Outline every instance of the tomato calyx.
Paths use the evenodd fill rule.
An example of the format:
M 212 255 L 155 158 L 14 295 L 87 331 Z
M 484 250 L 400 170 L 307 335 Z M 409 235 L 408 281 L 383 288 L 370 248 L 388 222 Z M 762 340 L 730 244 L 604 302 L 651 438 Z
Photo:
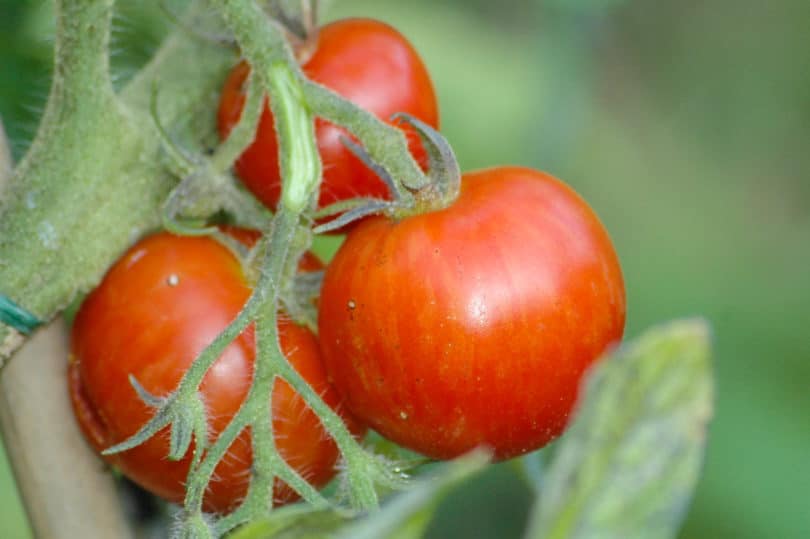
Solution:
M 428 178 L 430 182 L 423 188 L 416 192 L 416 204 L 414 208 L 415 212 L 407 212 L 403 215 L 395 215 L 398 217 L 446 208 L 455 201 L 459 194 L 461 179 L 460 167 L 450 144 L 439 132 L 419 119 L 409 114 L 403 113 L 396 113 L 392 119 L 408 125 L 415 129 L 427 152 L 429 169 Z
M 341 201 L 321 209 L 315 215 L 316 219 L 337 215 L 337 217 L 313 229 L 314 233 L 318 234 L 337 230 L 368 216 L 381 214 L 396 219 L 443 209 L 451 205 L 459 195 L 461 176 L 460 168 L 452 148 L 446 139 L 434 128 L 410 114 L 398 113 L 392 116 L 391 120 L 405 124 L 414 129 L 420 138 L 428 156 L 428 170 L 424 177 L 425 181 L 413 185 L 395 178 L 372 158 L 363 146 L 346 137 L 341 138 L 341 143 L 368 167 L 375 172 L 388 188 L 393 200 L 363 197 Z

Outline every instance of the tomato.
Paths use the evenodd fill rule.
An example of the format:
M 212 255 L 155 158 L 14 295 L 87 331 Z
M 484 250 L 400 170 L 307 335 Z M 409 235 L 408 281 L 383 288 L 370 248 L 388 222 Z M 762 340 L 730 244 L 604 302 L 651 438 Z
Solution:
M 392 221 L 384 217 L 373 217 L 354 227 L 326 270 L 320 299 L 319 338 L 326 368 L 353 414 L 394 442 L 434 458 L 451 458 L 480 445 L 489 446 L 498 460 L 514 457 L 542 446 L 563 431 L 585 369 L 622 336 L 625 318 L 625 293 L 620 267 L 609 237 L 595 214 L 573 190 L 551 176 L 529 169 L 504 167 L 465 174 L 457 201 L 445 209 Z
M 396 112 L 406 112 L 434 127 L 438 127 L 438 106 L 434 90 L 426 68 L 409 42 L 393 28 L 381 22 L 368 19 L 347 19 L 331 23 L 321 28 L 317 36 L 317 48 L 301 68 L 310 79 L 327 87 L 386 121 Z M 385 184 L 340 142 L 340 137 L 349 135 L 343 128 L 319 119 L 316 123 L 317 143 L 323 163 L 323 181 L 319 202 L 322 207 L 337 201 L 359 196 L 390 198 Z M 245 151 L 236 164 L 237 173 L 249 189 L 268 207 L 274 208 L 280 196 L 280 179 L 277 142 L 271 110 L 265 105 L 253 144 Z M 240 119 L 245 100 L 243 86 L 250 69 L 243 61 L 232 70 L 223 88 L 218 114 L 218 126 L 221 137 L 225 138 Z M 428 159 L 416 133 L 410 127 L 403 127 L 408 138 L 410 151 L 424 168 Z
M 153 411 L 140 400 L 127 379 L 131 373 L 151 394 L 166 395 L 173 391 L 195 357 L 234 319 L 251 293 L 240 263 L 228 248 L 209 237 L 180 237 L 161 232 L 137 243 L 113 266 L 103 280 L 82 304 L 73 325 L 69 371 L 70 395 L 77 420 L 90 444 L 99 451 L 127 439 L 152 417 Z M 278 450 L 285 460 L 315 486 L 322 486 L 336 474 L 337 447 L 300 396 L 284 381 L 276 381 L 272 401 L 274 431 Z M 245 398 L 251 382 L 254 354 L 254 331 L 251 325 L 229 346 L 206 375 L 201 386 L 210 422 L 211 441 L 225 428 Z M 105 459 L 146 489 L 173 502 L 181 503 L 192 450 L 180 462 L 167 460 L 169 429 L 165 429 L 142 445 Z M 250 476 L 251 450 L 249 432 L 242 432 L 218 466 L 204 499 L 205 510 L 222 513 L 233 509 L 245 495 Z M 315 336 L 309 331 L 281 317 L 279 327 L 281 347 L 292 364 L 331 407 L 341 410 L 341 400 L 326 378 Z M 298 497 L 288 486 L 277 482 L 274 493 L 275 503 L 284 503 Z M 245 244 L 255 241 L 256 233 L 229 231 Z M 341 411 L 353 431 L 359 434 L 363 429 Z

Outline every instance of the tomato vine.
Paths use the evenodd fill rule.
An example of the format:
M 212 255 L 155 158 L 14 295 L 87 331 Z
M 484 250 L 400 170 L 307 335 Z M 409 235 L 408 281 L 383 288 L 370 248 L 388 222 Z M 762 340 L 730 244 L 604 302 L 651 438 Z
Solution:
M 194 446 L 184 506 L 177 534 L 183 538 L 219 536 L 246 522 L 265 519 L 273 501 L 273 481 L 281 479 L 309 503 L 311 511 L 331 510 L 333 505 L 283 459 L 275 445 L 270 405 L 276 379 L 284 379 L 317 415 L 341 452 L 347 490 L 353 509 L 372 512 L 379 507 L 379 488 L 397 488 L 406 484 L 400 468 L 359 444 L 340 417 L 287 361 L 280 347 L 277 323 L 280 309 L 312 325 L 304 307 L 293 298 L 297 286 L 311 290 L 318 282 L 299 283 L 294 271 L 314 234 L 345 226 L 349 221 L 375 213 L 396 217 L 447 207 L 459 194 L 460 172 L 451 148 L 434 129 L 407 114 L 397 117 L 419 133 L 429 158 L 429 172 L 424 172 L 409 151 L 404 132 L 304 76 L 278 20 L 271 19 L 254 0 L 193 1 L 186 22 L 121 93 L 114 92 L 109 75 L 109 36 L 114 0 L 56 0 L 58 20 L 53 88 L 37 137 L 15 172 L 0 210 L 0 348 L 0 360 L 8 358 L 38 322 L 51 320 L 79 295 L 94 287 L 113 260 L 135 239 L 160 226 L 185 234 L 210 234 L 206 220 L 221 209 L 236 214 L 242 223 L 262 228 L 263 238 L 251 254 L 249 269 L 257 276 L 252 294 L 235 319 L 199 354 L 175 391 L 168 395 L 152 395 L 132 377 L 133 388 L 155 414 L 133 437 L 105 451 L 109 454 L 131 449 L 166 428 L 171 429 L 169 458 L 180 459 Z M 343 143 L 386 182 L 394 200 L 354 199 L 315 212 L 322 169 L 313 128 L 316 117 L 346 128 L 356 140 Z M 253 323 L 256 328 L 257 355 L 249 394 L 227 427 L 209 444 L 206 411 L 200 388 L 204 376 L 228 345 Z M 252 70 L 242 117 L 225 141 L 208 155 L 202 142 L 214 132 L 213 121 L 199 129 L 183 124 L 197 110 L 211 110 L 211 97 L 227 68 L 236 62 L 233 50 L 189 34 L 189 27 L 202 34 L 221 28 L 223 21 Z M 269 96 L 279 143 L 282 194 L 275 215 L 264 209 L 234 182 L 228 171 L 255 135 L 265 94 Z M 250 428 L 253 462 L 249 494 L 234 512 L 217 520 L 203 512 L 203 497 L 216 467 L 238 435 Z M 339 216 L 313 228 L 315 219 Z M 203 48 L 205 62 L 193 62 Z M 472 457 L 476 469 L 482 456 Z
M 194 463 L 189 475 L 183 530 L 194 537 L 218 534 L 263 513 L 271 503 L 273 478 L 277 475 L 317 507 L 326 504 L 323 498 L 280 458 L 274 446 L 268 402 L 276 376 L 285 379 L 317 413 L 345 459 L 350 497 L 355 507 L 368 510 L 378 506 L 375 482 L 389 487 L 401 484 L 401 478 L 385 461 L 361 447 L 338 416 L 291 367 L 279 348 L 276 320 L 280 297 L 290 278 L 285 271 L 308 246 L 311 235 L 299 233 L 311 216 L 322 169 L 313 138 L 315 115 L 347 128 L 363 146 L 363 158 L 385 174 L 399 201 L 412 203 L 412 193 L 440 182 L 424 174 L 408 151 L 402 132 L 303 76 L 280 27 L 251 0 L 226 0 L 215 5 L 256 74 L 249 87 L 247 110 L 229 138 L 208 158 L 192 155 L 176 146 L 164 126 L 166 103 L 174 99 L 156 78 L 141 84 L 152 86 L 138 96 L 146 114 L 134 115 L 111 90 L 106 57 L 112 1 L 97 1 L 92 10 L 70 0 L 60 3 L 60 31 L 57 46 L 57 80 L 40 135 L 16 173 L 15 188 L 50 179 L 50 174 L 34 175 L 27 166 L 43 166 L 37 152 L 65 153 L 48 129 L 63 131 L 75 123 L 87 131 L 102 123 L 116 133 L 88 132 L 72 154 L 57 156 L 80 173 L 101 183 L 103 177 L 120 176 L 118 153 L 105 147 L 122 140 L 122 130 L 132 130 L 132 160 L 141 157 L 148 134 L 155 134 L 159 145 L 150 149 L 166 155 L 165 170 L 151 169 L 154 176 L 178 175 L 181 181 L 168 193 L 165 182 L 151 181 L 158 193 L 147 203 L 139 199 L 140 212 L 149 211 L 149 217 L 125 229 L 128 234 L 153 227 L 156 214 L 165 225 L 181 232 L 206 233 L 194 225 L 218 208 L 231 209 L 245 201 L 225 173 L 255 133 L 261 94 L 268 93 L 275 118 L 280 150 L 282 200 L 274 216 L 256 211 L 252 224 L 263 221 L 266 238 L 258 250 L 264 254 L 255 291 L 235 320 L 201 353 L 174 393 L 168 396 L 149 395 L 133 378 L 132 382 L 142 399 L 156 410 L 154 417 L 134 437 L 106 451 L 123 451 L 144 441 L 165 427 L 172 426 L 170 458 L 181 458 L 195 439 Z M 206 446 L 206 416 L 198 389 L 205 373 L 235 336 L 255 321 L 257 328 L 258 355 L 252 388 L 239 413 L 211 446 Z M 202 495 L 216 465 L 237 435 L 248 426 L 266 426 L 252 429 L 256 484 L 239 510 L 214 525 L 202 514 Z M 31 311 L 48 320 L 75 295 L 100 277 L 100 267 L 82 270 L 88 281 L 65 280 L 46 297 L 20 282 L 18 297 Z M 425 125 L 415 125 L 431 141 L 430 156 L 438 178 L 446 183 L 447 170 L 458 172 L 452 154 L 440 138 Z M 43 226 L 22 202 L 30 191 L 12 196 L 2 222 L 8 226 Z M 89 255 L 66 237 L 58 256 L 85 260 Z M 78 112 L 60 102 L 76 98 L 90 86 L 95 87 L 96 99 L 81 99 Z M 108 251 L 94 259 L 108 261 L 123 242 L 103 246 Z M 389 207 L 372 205 L 361 206 L 350 218 Z M 105 159 L 87 159 L 87 147 L 108 152 Z M 2 244 L 7 250 L 24 248 L 13 240 L 21 231 Z M 4 286 L 23 280 L 20 273 L 17 281 L 6 277 Z M 48 122 L 49 114 L 60 114 L 59 121 Z M 75 212 L 65 212 L 65 219 L 76 220 Z M 72 64 L 71 60 L 87 68 L 87 72 Z M 25 213 L 26 219 L 18 218 L 14 212 Z M 71 227 L 59 226 L 66 235 Z M 88 122 L 85 111 L 96 119 Z M 76 253 L 66 252 L 69 244 Z

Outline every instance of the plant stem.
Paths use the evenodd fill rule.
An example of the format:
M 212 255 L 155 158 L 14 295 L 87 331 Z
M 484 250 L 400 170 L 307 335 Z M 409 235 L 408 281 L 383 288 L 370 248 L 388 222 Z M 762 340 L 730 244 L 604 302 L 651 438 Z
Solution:
M 369 112 L 344 99 L 331 90 L 317 83 L 307 80 L 304 84 L 304 93 L 308 104 L 315 112 L 317 116 L 344 127 L 354 134 L 365 148 L 370 157 L 393 177 L 400 197 L 406 196 L 405 188 L 412 190 L 418 190 L 428 185 L 429 181 L 407 149 L 407 142 L 403 131 L 384 122 Z
M 297 219 L 301 212 L 314 203 L 314 192 L 320 181 L 320 160 L 315 143 L 312 115 L 322 112 L 309 101 L 306 89 L 311 85 L 302 76 L 280 29 L 250 0 L 226 0 L 220 6 L 222 15 L 234 34 L 245 56 L 252 67 L 263 80 L 269 94 L 278 136 L 282 179 L 282 202 L 279 206 L 279 215 L 290 211 Z M 358 505 L 365 509 L 377 508 L 378 501 L 371 476 L 376 470 L 368 469 L 369 462 L 365 453 L 353 437 L 342 420 L 320 397 L 290 364 L 276 344 L 276 351 L 256 361 L 272 361 L 275 372 L 291 385 L 302 397 L 318 416 L 329 434 L 335 441 L 351 469 L 349 474 L 353 498 Z M 351 121 L 362 119 L 355 127 L 370 125 L 379 127 L 380 122 L 372 115 L 340 98 L 323 100 L 329 107 L 343 110 L 342 118 Z M 405 161 L 422 174 L 408 152 L 404 136 L 400 131 L 401 145 L 398 149 L 384 148 L 389 152 L 407 155 Z M 289 250 L 289 244 L 280 245 L 274 239 L 267 248 Z M 335 95 L 323 89 L 327 96 Z M 366 127 L 369 133 L 373 127 Z
M 258 357 L 253 379 L 249 393 L 238 412 L 207 451 L 205 457 L 198 468 L 190 471 L 185 502 L 186 512 L 201 512 L 203 495 L 217 464 L 225 454 L 233 441 L 251 421 L 254 410 L 254 394 L 258 392 L 266 395 L 271 381 L 266 380 L 260 367 L 261 361 Z M 275 309 L 277 304 L 278 280 L 283 271 L 288 246 L 295 232 L 298 217 L 289 211 L 279 211 L 274 218 L 269 240 L 271 246 L 277 247 L 266 251 L 262 277 L 254 290 L 248 305 L 257 305 L 249 310 L 252 316 L 247 321 L 254 321 L 259 310 Z M 202 353 L 183 378 L 178 393 L 196 391 L 211 362 L 204 362 Z M 242 331 L 240 330 L 227 341 L 225 346 Z M 210 354 L 216 360 L 221 352 Z M 240 313 L 240 317 L 248 311 L 247 307 Z M 264 405 L 269 408 L 269 401 L 264 401 Z M 224 331 L 217 340 L 225 335 Z
M 160 225 L 160 208 L 175 180 L 162 165 L 160 145 L 149 117 L 149 100 L 154 82 L 160 80 L 162 121 L 169 127 L 197 114 L 196 109 L 210 110 L 210 100 L 226 68 L 233 62 L 233 53 L 212 45 L 207 45 L 179 30 L 168 39 L 153 59 L 123 91 L 120 98 L 114 95 L 106 65 L 112 0 L 61 0 L 57 5 L 56 61 L 51 94 L 36 137 L 0 199 L 0 292 L 41 319 L 48 321 L 77 295 L 93 287 L 114 260 L 133 240 Z M 0 364 L 23 340 L 22 336 L 0 323 Z M 192 62 L 187 59 L 203 55 L 206 62 Z M 197 4 L 189 9 L 198 14 L 204 9 Z M 213 133 L 213 119 L 206 129 Z
M 227 171 L 254 139 L 264 104 L 262 86 L 251 73 L 248 78 L 246 98 L 240 120 L 230 133 L 227 138 L 217 149 L 211 159 L 211 164 L 216 172 L 222 173 Z
M 99 466 L 96 457 L 88 449 L 68 406 L 67 384 L 64 379 L 64 368 L 67 355 L 67 331 L 62 320 L 55 320 L 42 330 L 19 351 L 19 359 L 2 372 L 0 379 L 0 425 L 3 441 L 31 526 L 37 537 L 47 539 L 66 536 L 99 539 L 110 537 L 129 538 L 132 533 L 118 500 L 112 476 Z M 11 153 L 0 121 L 0 193 L 5 188 L 12 169 Z M 84 516 L 91 511 L 98 517 L 91 520 Z
M 281 351 L 276 324 L 280 293 L 291 285 L 290 258 L 301 253 L 296 234 L 303 213 L 315 204 L 315 192 L 321 179 L 321 166 L 314 135 L 314 119 L 304 100 L 299 71 L 281 35 L 253 2 L 246 0 L 230 0 L 219 5 L 223 16 L 235 34 L 261 82 L 269 94 L 278 134 L 282 181 L 282 198 L 267 238 L 260 278 L 248 302 L 237 317 L 196 359 L 173 395 L 135 436 L 108 451 L 117 452 L 141 443 L 169 422 L 188 422 L 182 410 L 172 408 L 195 400 L 202 378 L 228 344 L 252 322 L 257 324 L 258 353 L 250 390 L 238 412 L 207 450 L 201 461 L 189 470 L 185 503 L 185 519 L 181 535 L 208 534 L 202 511 L 204 494 L 218 464 L 238 435 L 250 426 L 252 435 L 254 471 L 246 498 L 233 516 L 220 522 L 218 532 L 229 528 L 271 507 L 273 480 L 279 476 L 312 504 L 325 504 L 323 497 L 279 456 L 273 439 L 271 397 L 276 377 L 281 377 L 291 385 L 317 414 L 351 467 L 350 480 L 353 498 L 365 509 L 375 508 L 378 503 L 372 477 L 379 478 L 374 461 L 367 456 L 341 419 L 320 397 L 290 364 Z M 185 447 L 175 448 L 178 455 L 185 451 Z M 147 403 L 153 400 L 148 394 L 143 396 Z M 198 445 L 206 442 L 198 439 Z
M 247 61 L 254 69 L 259 68 L 265 71 L 261 76 L 268 77 L 272 65 L 283 64 L 300 83 L 303 101 L 312 114 L 345 127 L 360 140 L 374 161 L 383 166 L 401 184 L 401 188 L 418 189 L 427 185 L 428 179 L 410 154 L 404 133 L 330 90 L 303 77 L 279 26 L 271 21 L 255 2 L 248 0 L 224 0 L 219 7 L 224 18 L 233 32 Z M 271 90 L 271 107 L 275 97 L 269 80 L 264 81 Z M 286 153 L 281 149 L 282 158 Z M 282 178 L 284 165 L 282 160 Z
M 95 151 L 111 150 L 116 141 L 114 134 L 131 135 L 130 127 L 116 103 L 108 71 L 107 53 L 113 0 L 61 0 L 55 4 L 58 17 L 53 81 L 49 99 L 35 141 L 15 172 L 3 205 L 0 226 L 0 286 L 6 296 L 43 320 L 53 311 L 51 304 L 67 295 L 63 289 L 65 279 L 57 275 L 64 272 L 54 254 L 63 243 L 70 241 L 69 234 L 78 215 L 64 216 L 60 209 L 75 196 L 83 178 L 98 176 L 109 168 L 110 156 Z M 35 251 L 23 244 L 36 244 Z M 51 180 L 59 176 L 59 185 Z

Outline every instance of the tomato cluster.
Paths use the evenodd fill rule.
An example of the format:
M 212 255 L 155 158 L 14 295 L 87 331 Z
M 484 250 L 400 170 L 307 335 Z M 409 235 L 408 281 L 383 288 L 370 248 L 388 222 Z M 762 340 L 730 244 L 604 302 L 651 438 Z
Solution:
M 326 269 L 318 305 L 318 336 L 282 317 L 279 326 L 282 349 L 294 367 L 359 436 L 368 425 L 396 443 L 435 458 L 451 458 L 479 446 L 487 446 L 502 460 L 539 448 L 563 432 L 585 370 L 622 337 L 625 318 L 625 292 L 620 266 L 608 235 L 593 211 L 571 188 L 547 174 L 519 167 L 501 167 L 464 174 L 457 199 L 405 216 L 368 218 L 355 225 Z M 132 375 L 151 394 L 166 395 L 173 391 L 194 358 L 237 314 L 252 291 L 237 256 L 216 239 L 156 234 L 139 242 L 117 262 L 79 310 L 73 330 L 70 390 L 77 418 L 90 443 L 99 451 L 134 434 L 154 413 L 137 396 L 128 379 Z M 431 127 L 438 127 L 438 106 L 427 71 L 409 43 L 391 27 L 373 20 L 349 19 L 320 28 L 314 50 L 302 67 L 308 76 L 387 121 L 394 112 L 406 112 Z M 284 381 L 277 381 L 272 403 L 275 438 L 281 455 L 314 485 L 321 486 L 334 475 L 338 451 L 312 411 Z M 255 343 L 251 326 L 228 347 L 201 383 L 213 440 L 244 401 L 251 380 Z M 384 183 L 339 141 L 346 130 L 318 119 L 316 134 L 324 170 L 319 202 L 321 206 L 355 197 L 388 197 Z M 168 462 L 168 434 L 163 432 L 142 445 L 108 459 L 138 483 L 169 500 L 181 501 L 191 456 Z M 255 140 L 235 164 L 237 173 L 251 191 L 271 209 L 278 202 L 280 187 L 276 138 L 271 111 L 265 103 Z M 231 511 L 245 495 L 250 475 L 250 432 L 243 432 L 218 466 L 204 501 L 207 511 Z M 242 87 L 250 67 L 240 62 L 225 82 L 218 113 L 220 134 L 225 138 L 239 119 L 245 100 Z M 426 168 L 426 152 L 410 126 L 404 126 L 413 157 Z M 294 499 L 296 493 L 280 482 L 274 491 L 277 503 Z M 254 232 L 232 229 L 227 232 L 246 244 L 256 239 Z

